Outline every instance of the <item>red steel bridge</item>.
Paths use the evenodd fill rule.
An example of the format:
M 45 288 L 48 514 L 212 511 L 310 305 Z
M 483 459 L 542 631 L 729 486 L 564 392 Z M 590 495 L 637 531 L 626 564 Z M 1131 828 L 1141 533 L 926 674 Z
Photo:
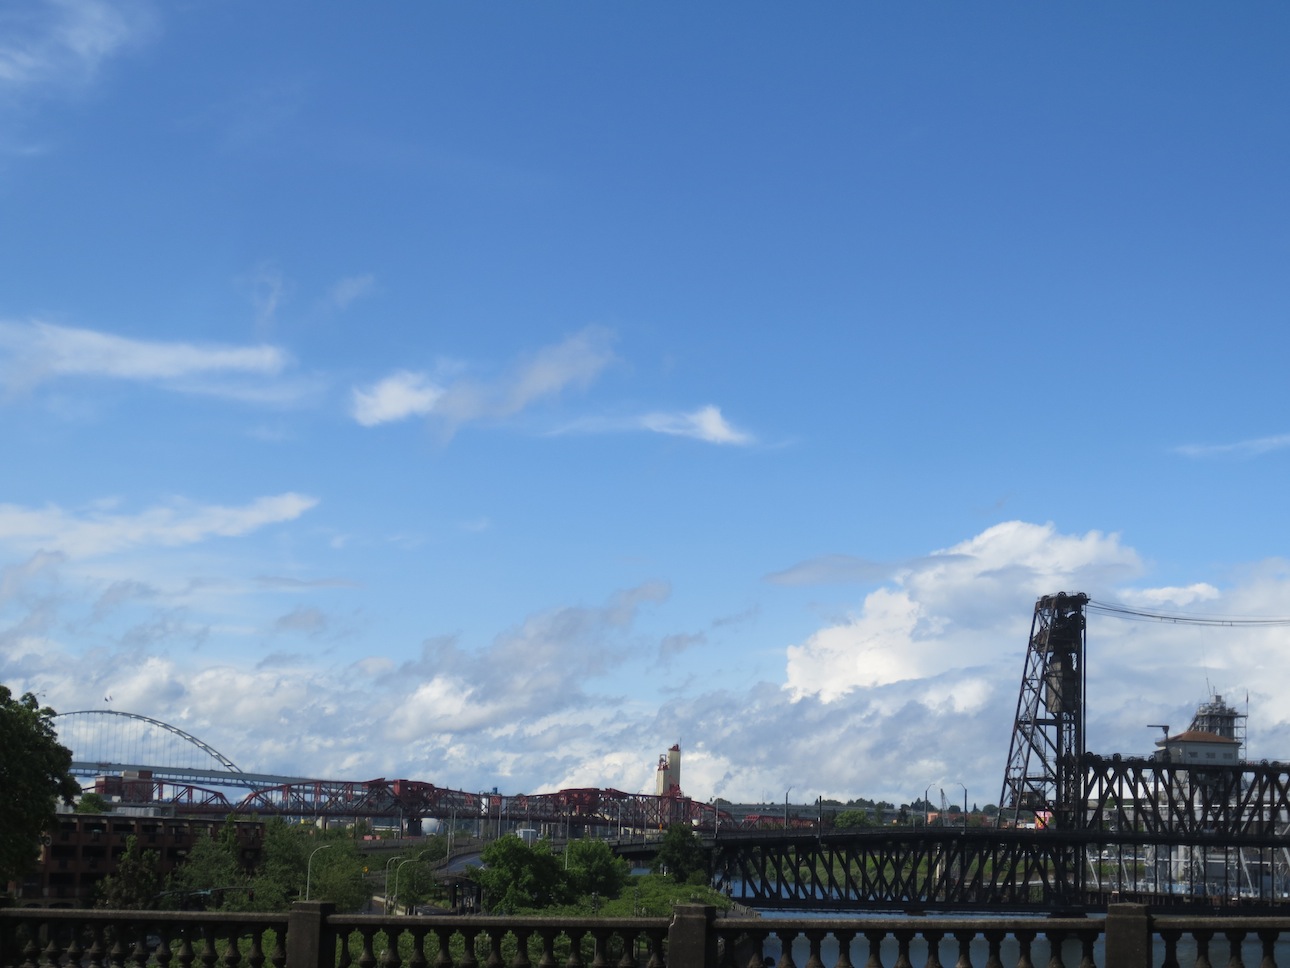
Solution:
M 499 831 L 530 827 L 578 837 L 592 827 L 603 836 L 614 832 L 660 830 L 674 823 L 689 823 L 697 829 L 715 829 L 719 823 L 733 823 L 712 805 L 680 795 L 658 796 L 628 793 L 614 789 L 578 788 L 549 793 L 510 795 L 454 790 L 411 779 L 333 780 L 292 777 L 243 772 L 231 760 L 196 737 L 172 725 L 134 713 L 106 710 L 83 710 L 59 714 L 55 720 L 61 742 L 74 751 L 73 774 L 95 778 L 95 790 L 131 804 L 172 805 L 185 815 L 281 816 L 324 823 L 364 820 L 398 825 L 401 831 L 417 835 L 426 819 L 454 822 L 479 820 L 483 830 Z

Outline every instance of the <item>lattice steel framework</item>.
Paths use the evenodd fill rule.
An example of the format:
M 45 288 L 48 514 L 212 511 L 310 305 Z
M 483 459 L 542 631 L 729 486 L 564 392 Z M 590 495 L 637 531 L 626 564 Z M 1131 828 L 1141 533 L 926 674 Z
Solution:
M 1088 595 L 1060 593 L 1042 597 L 1036 601 L 1000 802 L 1001 818 L 1017 822 L 1023 813 L 1035 812 L 1038 824 L 1065 831 L 1077 829 L 1083 817 L 1083 779 L 1080 766 L 1085 749 L 1084 726 L 1085 670 L 1085 611 Z

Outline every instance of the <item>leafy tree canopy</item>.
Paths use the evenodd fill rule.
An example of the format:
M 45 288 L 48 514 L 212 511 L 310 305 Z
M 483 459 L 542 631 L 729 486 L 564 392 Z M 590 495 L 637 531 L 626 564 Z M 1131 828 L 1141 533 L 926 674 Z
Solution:
M 703 847 L 692 827 L 686 824 L 672 824 L 666 832 L 652 866 L 654 872 L 666 872 L 675 882 L 682 883 L 689 881 L 692 875 L 706 873 L 708 864 L 707 852 Z
M 567 873 L 569 892 L 576 897 L 595 895 L 601 899 L 617 898 L 630 878 L 630 867 L 624 859 L 617 857 L 604 841 L 589 839 L 583 839 L 571 842 L 566 848 Z
M 874 822 L 868 811 L 864 809 L 850 809 L 839 812 L 835 817 L 835 826 L 840 829 L 873 827 Z
M 28 692 L 16 700 L 7 686 L 0 685 L 0 790 L 0 883 L 18 879 L 34 866 L 38 856 L 41 837 L 52 827 L 56 812 L 56 802 L 60 799 L 70 805 L 80 786 L 70 773 L 72 752 L 58 742 L 52 719 L 55 714 L 52 709 L 40 707 L 35 696 Z
M 561 863 L 544 840 L 530 846 L 518 837 L 506 836 L 493 841 L 481 853 L 482 867 L 475 874 L 484 891 L 484 903 L 491 911 L 508 913 L 524 909 L 543 908 L 566 902 L 569 895 L 567 883 Z
M 310 899 L 332 901 L 340 911 L 355 912 L 365 907 L 370 894 L 365 878 L 364 862 L 351 839 L 342 835 L 320 837 L 313 830 L 293 827 L 278 818 L 266 822 L 259 862 L 249 869 L 242 861 L 235 823 L 227 823 L 217 838 L 203 839 L 193 845 L 183 864 L 172 873 L 167 892 L 173 903 L 213 910 L 240 911 L 285 910 L 294 899 L 303 898 L 308 886 Z
M 162 899 L 162 879 L 160 873 L 160 856 L 156 850 L 143 850 L 135 836 L 128 836 L 124 852 L 117 862 L 116 872 L 103 878 L 98 885 L 98 906 L 117 910 L 130 909 L 151 909 L 157 907 Z
M 75 813 L 80 814 L 102 814 L 110 812 L 112 808 L 111 802 L 96 792 L 90 791 L 82 794 L 75 807 Z

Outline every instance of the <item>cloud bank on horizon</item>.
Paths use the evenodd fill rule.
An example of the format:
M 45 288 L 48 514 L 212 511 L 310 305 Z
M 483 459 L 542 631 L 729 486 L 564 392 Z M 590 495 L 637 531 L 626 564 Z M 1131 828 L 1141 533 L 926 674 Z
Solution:
M 1034 599 L 1061 589 L 1169 614 L 1275 617 L 1290 615 L 1284 485 L 1289 467 L 1284 266 L 1290 261 L 1285 170 L 1290 118 L 1290 10 L 1183 3 L 1160 9 L 943 9 L 937 22 L 904 7 L 742 8 L 738 32 L 720 10 L 690 10 L 684 31 L 633 3 L 589 9 L 424 6 L 303 18 L 267 5 L 40 0 L 0 14 L 0 440 L 0 681 L 64 710 L 110 706 L 178 724 L 251 770 L 360 779 L 383 775 L 523 793 L 583 785 L 652 790 L 657 753 L 680 741 L 688 794 L 748 800 L 921 796 L 929 783 L 964 784 L 979 804 L 997 799 Z M 1249 701 L 1249 756 L 1290 760 L 1286 636 L 1275 627 L 1219 629 L 1119 620 L 1097 613 L 1089 626 L 1089 745 L 1146 753 L 1154 722 L 1182 723 L 1211 690 Z
M 671 737 L 684 737 L 686 788 L 692 795 L 758 802 L 790 785 L 826 797 L 880 796 L 909 802 L 929 781 L 964 782 L 981 804 L 997 799 L 1033 600 L 1057 589 L 1094 589 L 1094 597 L 1195 614 L 1270 614 L 1290 590 L 1290 569 L 1285 561 L 1267 561 L 1234 587 L 1147 587 L 1141 557 L 1116 534 L 1062 534 L 1054 525 L 1008 521 L 897 569 L 856 600 L 851 613 L 756 661 L 757 679 L 739 690 L 709 680 L 651 699 L 638 685 L 657 675 L 667 639 L 644 631 L 643 613 L 667 614 L 674 590 L 659 581 L 617 591 L 599 604 L 545 608 L 472 648 L 457 633 L 428 636 L 411 656 L 406 646 L 345 656 L 333 606 L 302 604 L 336 598 L 338 591 L 263 579 L 204 589 L 196 580 L 136 571 L 130 580 L 102 561 L 103 549 L 70 542 L 68 551 L 38 552 L 0 572 L 0 650 L 9 683 L 78 709 L 141 710 L 199 736 L 247 769 L 342 778 L 398 774 L 461 789 L 496 786 L 515 794 L 587 785 L 649 791 L 652 758 Z M 1145 721 L 1183 716 L 1210 689 L 1248 697 L 1261 752 L 1290 741 L 1290 720 L 1276 699 L 1290 683 L 1270 657 L 1285 634 L 1275 629 L 1222 631 L 1120 622 L 1098 615 L 1091 620 L 1088 670 L 1091 747 L 1144 753 L 1152 740 Z M 296 512 L 207 533 L 204 539 L 295 525 Z M 152 526 L 146 536 L 162 548 L 194 541 L 192 523 L 175 519 L 169 535 Z M 0 516 L 0 543 L 30 540 Z M 262 648 L 246 655 L 230 639 L 259 639 Z M 84 648 L 110 630 L 117 648 Z M 1155 702 L 1143 697 L 1143 678 L 1152 681 Z

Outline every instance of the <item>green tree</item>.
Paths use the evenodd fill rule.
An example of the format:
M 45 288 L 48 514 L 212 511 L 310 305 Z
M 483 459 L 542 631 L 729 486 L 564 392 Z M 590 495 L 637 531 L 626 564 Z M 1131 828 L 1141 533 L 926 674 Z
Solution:
M 617 898 L 630 879 L 630 867 L 624 859 L 617 857 L 604 841 L 591 839 L 581 839 L 570 843 L 566 848 L 567 875 L 569 889 L 574 896 L 583 897 L 595 894 L 601 899 Z
M 157 907 L 162 894 L 163 881 L 160 872 L 160 856 L 156 850 L 143 850 L 135 836 L 128 836 L 124 852 L 118 859 L 115 873 L 104 877 L 98 886 L 98 906 L 116 910 L 131 909 L 151 909 Z
M 667 829 L 651 868 L 656 872 L 664 872 L 678 883 L 689 881 L 694 874 L 706 874 L 708 863 L 707 852 L 703 847 L 692 827 L 686 824 L 673 824 Z
M 505 836 L 493 841 L 481 853 L 482 867 L 476 870 L 476 876 L 484 891 L 484 903 L 492 911 L 506 913 L 545 908 L 565 901 L 568 897 L 567 882 L 561 865 L 544 840 L 531 847 L 515 836 Z
M 306 875 L 310 873 L 309 894 L 311 900 L 325 900 L 334 903 L 339 911 L 354 913 L 365 908 L 371 896 L 365 877 L 365 862 L 354 841 L 343 833 L 320 841 L 306 836 L 302 855 L 306 860 L 299 870 L 300 897 L 302 898 Z M 307 856 L 313 854 L 313 865 L 307 869 Z M 329 847 L 325 850 L 316 850 L 324 845 Z
M 0 790 L 0 883 L 17 880 L 35 865 L 42 836 L 53 826 L 58 799 L 69 805 L 80 787 L 70 773 L 72 752 L 58 742 L 52 720 L 55 714 L 52 709 L 40 707 L 35 696 L 28 692 L 16 700 L 7 686 L 0 685 Z
M 75 806 L 75 813 L 80 814 L 103 814 L 111 811 L 112 805 L 108 800 L 98 793 L 91 791 L 82 794 Z
M 217 837 L 199 839 L 190 848 L 184 861 L 171 875 L 167 893 L 182 907 L 194 907 L 213 910 L 251 910 L 254 906 L 252 878 L 240 860 L 235 826 L 231 822 L 226 824 Z
M 835 818 L 835 826 L 840 829 L 873 827 L 874 823 L 868 811 L 864 809 L 850 809 L 839 812 Z

